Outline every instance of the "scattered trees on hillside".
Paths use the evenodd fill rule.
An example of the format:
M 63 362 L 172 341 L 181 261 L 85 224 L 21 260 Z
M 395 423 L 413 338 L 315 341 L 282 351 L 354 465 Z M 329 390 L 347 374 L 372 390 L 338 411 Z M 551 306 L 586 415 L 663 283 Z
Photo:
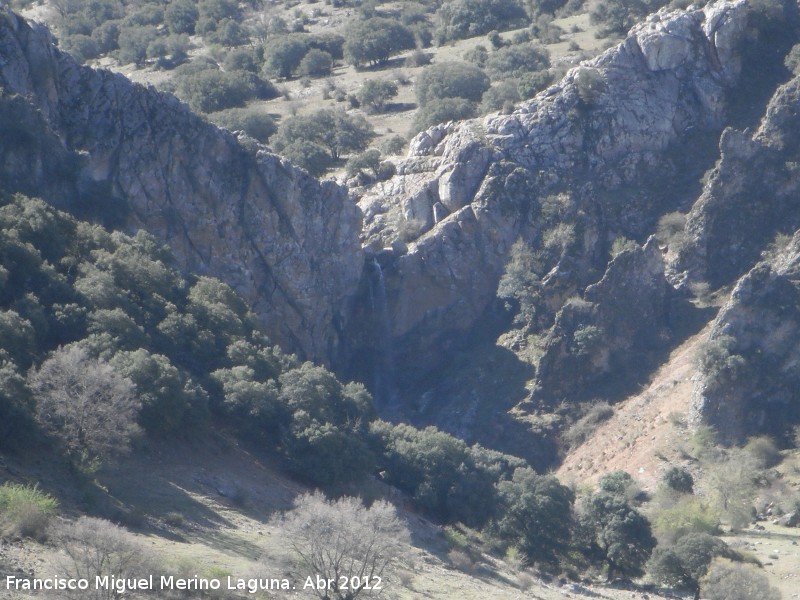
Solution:
M 352 153 L 364 150 L 369 142 L 374 136 L 374 132 L 370 124 L 361 116 L 352 116 L 341 110 L 331 110 L 323 109 L 311 114 L 292 117 L 282 122 L 277 132 L 270 140 L 275 149 L 315 175 L 320 175 L 331 162 Z
M 410 537 L 408 529 L 398 516 L 394 507 L 385 501 L 376 501 L 367 509 L 358 498 L 344 497 L 334 501 L 328 500 L 320 493 L 303 495 L 296 499 L 294 508 L 276 521 L 282 534 L 298 556 L 309 574 L 332 583 L 330 587 L 315 589 L 317 596 L 324 600 L 336 599 L 347 600 L 376 596 L 391 582 L 402 565 Z
M 706 575 L 713 560 L 718 557 L 737 560 L 741 558 L 722 540 L 706 533 L 699 533 L 691 532 L 682 536 L 673 544 L 656 548 L 648 565 L 648 573 L 657 581 L 673 587 L 689 589 L 695 594 L 695 598 L 699 598 L 701 580 Z

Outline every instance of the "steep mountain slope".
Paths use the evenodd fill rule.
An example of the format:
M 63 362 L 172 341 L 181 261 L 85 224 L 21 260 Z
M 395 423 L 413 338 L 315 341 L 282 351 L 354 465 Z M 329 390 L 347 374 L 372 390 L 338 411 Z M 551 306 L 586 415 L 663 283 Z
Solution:
M 220 276 L 244 296 L 260 316 L 268 332 L 285 347 L 315 361 L 329 361 L 336 352 L 347 301 L 353 294 L 364 264 L 359 243 L 360 213 L 344 190 L 331 181 L 319 182 L 263 148 L 248 151 L 229 133 L 205 123 L 173 97 L 131 83 L 122 76 L 81 67 L 56 48 L 44 27 L 29 24 L 6 8 L 0 9 L 0 128 L 0 172 L 5 189 L 40 196 L 58 207 L 99 219 L 124 230 L 147 229 L 171 246 L 185 270 Z
M 541 320 L 549 327 L 565 299 L 601 278 L 612 242 L 620 235 L 644 241 L 660 215 L 678 208 L 685 200 L 685 182 L 713 160 L 698 140 L 714 140 L 722 128 L 741 73 L 740 47 L 759 33 L 746 2 L 719 2 L 700 10 L 660 12 L 635 28 L 623 43 L 568 73 L 565 78 L 511 115 L 440 126 L 421 134 L 412 143 L 409 158 L 398 165 L 398 176 L 367 191 L 359 202 L 365 214 L 365 240 L 376 252 L 385 274 L 394 351 L 398 363 L 423 370 L 445 361 L 448 347 L 474 325 L 492 301 L 511 245 L 520 237 L 535 250 L 546 250 L 553 237 L 545 212 L 548 199 L 562 193 L 571 200 L 571 214 L 560 220 L 572 228 L 560 255 L 549 253 L 541 272 L 547 314 Z M 407 245 L 399 237 L 414 238 Z

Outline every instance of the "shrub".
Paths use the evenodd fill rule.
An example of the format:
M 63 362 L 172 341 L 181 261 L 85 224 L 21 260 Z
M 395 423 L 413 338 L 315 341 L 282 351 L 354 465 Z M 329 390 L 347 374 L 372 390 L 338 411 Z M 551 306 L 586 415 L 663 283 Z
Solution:
M 385 140 L 381 146 L 381 152 L 385 155 L 397 155 L 401 154 L 406 145 L 406 139 L 399 135 L 393 135 Z
M 39 490 L 37 486 L 4 483 L 0 488 L 0 535 L 9 538 L 33 538 L 41 541 L 45 537 L 50 520 L 58 508 L 58 502 L 51 496 Z
M 405 66 L 411 68 L 429 65 L 432 61 L 433 57 L 432 53 L 428 53 L 422 50 L 415 50 L 409 54 L 405 61 Z
M 475 103 L 462 98 L 440 98 L 442 99 L 430 101 L 416 112 L 412 124 L 411 132 L 415 134 L 435 125 L 442 123 L 467 119 L 474 117 L 477 113 L 477 108 Z
M 682 494 L 693 494 L 694 480 L 691 474 L 683 468 L 673 466 L 666 471 L 662 479 L 664 484 L 670 489 L 671 489 Z
M 214 31 L 208 32 L 205 37 L 206 42 L 210 44 L 216 44 L 226 47 L 234 47 L 243 45 L 249 43 L 249 36 L 247 31 L 244 27 L 234 20 L 230 19 L 226 19 L 217 25 Z
M 576 81 L 579 99 L 585 106 L 591 106 L 595 104 L 605 91 L 606 86 L 601 74 L 597 69 L 587 67 L 579 70 Z
M 606 37 L 610 35 L 624 35 L 637 22 L 648 14 L 657 10 L 668 3 L 668 0 L 603 0 L 594 6 L 590 13 L 590 22 L 598 27 L 598 37 Z
M 549 53 L 537 43 L 527 43 L 502 48 L 490 54 L 486 62 L 486 69 L 493 79 L 510 78 L 517 78 L 523 75 L 544 70 L 550 67 Z
M 365 64 L 378 65 L 385 64 L 392 55 L 415 47 L 415 40 L 412 31 L 395 20 L 378 17 L 368 19 L 357 22 L 349 27 L 345 33 L 344 58 L 348 63 L 358 67 Z
M 518 87 L 514 82 L 508 81 L 504 81 L 497 85 L 490 87 L 483 95 L 480 107 L 480 112 L 485 113 L 501 110 L 506 108 L 509 104 L 513 109 L 513 105 L 521 99 L 518 92 Z
M 659 511 L 653 516 L 653 526 L 660 539 L 676 539 L 689 532 L 713 534 L 719 532 L 719 518 L 707 503 L 694 496 L 684 495 L 674 505 Z
M 526 19 L 526 13 L 520 4 L 515 0 L 455 0 L 442 5 L 436 14 L 437 25 L 436 36 L 440 42 L 451 40 L 467 38 L 485 34 L 493 30 L 503 30 L 510 29 L 523 23 Z
M 268 41 L 264 48 L 264 71 L 267 75 L 285 78 L 290 77 L 299 66 L 303 58 L 308 51 L 308 47 L 305 41 L 295 36 L 283 36 L 272 40 Z
M 747 364 L 745 359 L 740 355 L 735 353 L 736 339 L 730 336 L 720 336 L 705 343 L 698 354 L 698 365 L 710 386 L 717 386 L 727 384 L 735 381 L 744 374 Z
M 63 555 L 59 561 L 59 573 L 68 578 L 85 578 L 92 582 L 98 577 L 113 577 L 119 579 L 141 577 L 143 573 L 155 573 L 155 560 L 143 546 L 126 530 L 106 520 L 84 516 L 72 523 L 64 524 L 54 534 Z M 90 586 L 89 590 L 78 591 L 65 596 L 83 600 L 112 600 L 117 597 L 116 589 Z
M 378 113 L 383 110 L 388 100 L 394 97 L 398 94 L 398 87 L 394 82 L 376 79 L 369 79 L 364 82 L 357 93 L 357 98 L 361 106 L 369 113 Z
M 274 88 L 256 76 L 242 71 L 229 73 L 210 69 L 206 69 L 194 74 L 183 75 L 178 79 L 177 94 L 195 110 L 206 113 L 215 112 L 230 108 L 243 106 L 247 100 L 257 97 L 270 97 Z
M 346 171 L 348 176 L 352 177 L 362 172 L 367 170 L 371 171 L 373 175 L 377 177 L 377 173 L 381 163 L 380 158 L 380 152 L 376 149 L 370 149 L 349 159 L 346 165 Z
M 478 102 L 490 85 L 489 79 L 481 69 L 471 64 L 460 62 L 443 62 L 427 67 L 419 76 L 416 83 L 415 91 L 420 108 L 432 101 L 440 101 L 444 99 L 459 98 L 473 102 Z
M 37 401 L 36 418 L 43 429 L 57 440 L 74 460 L 82 462 L 111 457 L 128 451 L 132 438 L 139 432 L 135 421 L 141 404 L 134 394 L 135 389 L 132 382 L 119 374 L 108 364 L 91 358 L 85 350 L 74 345 L 53 352 L 40 368 L 31 371 L 28 378 L 30 387 Z
M 706 533 L 688 533 L 681 537 L 673 544 L 665 546 L 659 546 L 654 553 L 648 566 L 648 571 L 655 580 L 671 586 L 691 589 L 699 598 L 701 579 L 706 575 L 713 560 L 719 557 L 734 559 L 738 556 L 725 542 Z
M 367 509 L 358 498 L 344 497 L 334 501 L 327 500 L 321 493 L 303 495 L 296 499 L 294 508 L 276 522 L 289 547 L 296 553 L 307 572 L 325 580 L 334 582 L 335 588 L 324 590 L 325 597 L 343 598 L 361 596 L 339 588 L 342 576 L 348 582 L 352 576 L 361 579 L 365 576 L 382 578 L 390 586 L 403 564 L 410 536 L 407 526 L 398 518 L 395 508 L 384 500 L 376 501 Z
M 768 578 L 754 567 L 746 564 L 739 564 L 723 558 L 718 558 L 713 561 L 706 576 L 700 581 L 702 596 L 711 600 L 780 600 L 781 596 L 780 592 L 769 584 Z
M 158 32 L 154 26 L 146 26 L 142 27 L 132 26 L 121 27 L 119 31 L 118 43 L 117 58 L 122 64 L 133 63 L 140 67 L 145 61 L 147 57 L 147 49 L 151 42 L 158 38 Z
M 96 40 L 89 36 L 82 34 L 77 34 L 65 37 L 61 45 L 61 49 L 73 56 L 77 62 L 84 63 L 88 60 L 95 58 L 100 55 L 100 50 Z
M 196 4 L 193 0 L 173 0 L 167 7 L 164 15 L 166 23 L 170 31 L 175 34 L 194 34 L 199 14 Z
M 324 77 L 330 75 L 332 68 L 333 60 L 330 54 L 322 50 L 312 48 L 306 54 L 301 61 L 298 67 L 298 72 L 302 75 L 312 77 Z
M 757 468 L 765 469 L 774 466 L 780 462 L 781 458 L 780 452 L 778 446 L 770 436 L 763 435 L 749 438 L 743 449 L 756 461 Z
M 577 447 L 590 437 L 593 432 L 600 424 L 613 416 L 615 410 L 606 402 L 596 402 L 590 406 L 586 413 L 567 429 L 562 435 L 562 440 L 567 448 L 571 449 Z
M 256 107 L 248 107 L 244 108 L 233 108 L 208 114 L 208 119 L 214 123 L 231 131 L 241 130 L 251 137 L 263 143 L 267 143 L 269 139 L 277 130 L 277 126 L 273 118 L 265 111 Z
M 245 71 L 253 73 L 257 73 L 259 69 L 255 54 L 251 49 L 239 48 L 230 51 L 225 57 L 223 65 L 226 71 Z

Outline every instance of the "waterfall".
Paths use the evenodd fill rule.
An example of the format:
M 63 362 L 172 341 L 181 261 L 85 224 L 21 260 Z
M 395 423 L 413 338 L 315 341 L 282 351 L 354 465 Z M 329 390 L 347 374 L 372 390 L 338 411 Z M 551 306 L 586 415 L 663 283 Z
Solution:
M 375 324 L 375 337 L 377 353 L 374 364 L 374 396 L 376 404 L 379 408 L 386 408 L 392 403 L 394 396 L 394 364 L 390 321 L 385 281 L 382 268 L 377 259 L 373 258 L 372 263 L 372 271 L 370 279 L 370 302 Z

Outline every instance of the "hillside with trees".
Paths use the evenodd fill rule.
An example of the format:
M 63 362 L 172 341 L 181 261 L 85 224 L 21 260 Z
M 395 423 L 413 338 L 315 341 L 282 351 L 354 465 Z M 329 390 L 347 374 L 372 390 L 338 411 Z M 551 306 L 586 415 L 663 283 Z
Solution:
M 107 577 L 124 587 L 136 577 L 226 583 L 229 589 L 129 589 L 55 590 L 70 598 L 290 597 L 348 598 L 381 596 L 449 598 L 686 597 L 737 600 L 788 597 L 795 592 L 800 518 L 800 414 L 796 394 L 800 296 L 799 113 L 800 18 L 793 1 L 727 0 L 697 4 L 606 0 L 551 2 L 509 0 L 269 2 L 16 0 L 12 5 L 51 29 L 0 7 L 0 587 L 13 598 L 44 597 L 28 587 L 39 577 Z

